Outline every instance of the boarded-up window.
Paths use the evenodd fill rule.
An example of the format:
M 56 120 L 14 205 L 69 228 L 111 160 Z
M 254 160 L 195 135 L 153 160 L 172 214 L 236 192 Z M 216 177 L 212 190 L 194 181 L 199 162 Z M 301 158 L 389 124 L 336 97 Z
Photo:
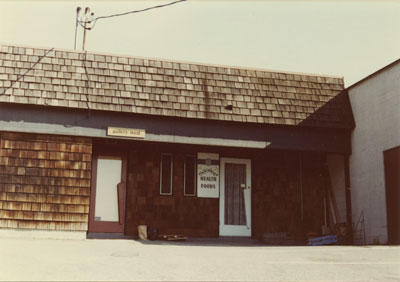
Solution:
M 172 181 L 173 163 L 173 159 L 171 154 L 162 154 L 161 156 L 160 171 L 160 194 L 163 195 L 172 195 Z
M 196 166 L 197 162 L 195 156 L 185 156 L 184 171 L 184 195 L 187 196 L 195 196 L 196 194 Z

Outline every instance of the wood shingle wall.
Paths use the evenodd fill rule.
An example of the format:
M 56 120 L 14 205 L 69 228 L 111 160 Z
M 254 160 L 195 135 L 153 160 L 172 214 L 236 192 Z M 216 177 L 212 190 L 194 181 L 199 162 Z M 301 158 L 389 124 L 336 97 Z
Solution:
M 196 151 L 189 146 L 175 147 L 165 145 L 151 146 L 142 144 L 129 152 L 128 171 L 127 202 L 127 209 L 126 234 L 131 235 L 137 235 L 137 225 L 145 225 L 157 227 L 162 234 L 182 234 L 191 237 L 218 237 L 219 211 L 219 199 L 205 198 L 201 198 L 190 196 L 184 196 L 184 159 L 185 155 L 196 155 Z M 161 153 L 171 153 L 173 156 L 173 190 L 172 195 L 160 195 L 160 159 Z
M 87 231 L 88 221 L 91 173 L 92 143 L 90 139 L 82 138 L 12 133 L 2 132 L 0 136 L 0 228 L 17 228 L 51 230 Z
M 194 63 L 174 62 L 160 60 L 87 53 L 83 52 L 11 46 L 0 46 L 0 102 L 37 105 L 109 111 L 175 117 L 266 124 L 311 126 L 335 128 L 350 128 L 354 127 L 349 101 L 337 94 L 344 89 L 343 78 L 262 70 L 207 65 Z
M 325 154 L 277 150 L 255 150 L 192 146 L 172 146 L 165 144 L 156 146 L 142 143 L 129 147 L 127 193 L 127 217 L 125 233 L 129 235 L 137 235 L 137 225 L 156 226 L 162 234 L 181 234 L 191 237 L 219 237 L 219 199 L 184 196 L 183 190 L 184 176 L 184 155 L 197 155 L 197 152 L 207 152 L 218 153 L 220 157 L 247 158 L 252 159 L 252 237 L 261 238 L 265 232 L 288 232 L 289 234 L 302 236 L 308 232 L 320 232 L 324 221 L 323 195 L 325 187 L 325 180 L 322 173 L 327 169 L 325 165 Z M 171 153 L 173 157 L 173 190 L 172 195 L 160 195 L 159 173 L 161 153 Z
M 325 180 L 322 173 L 328 168 L 325 165 L 325 154 L 314 153 L 282 151 L 268 151 L 255 157 L 252 164 L 253 172 L 253 236 L 259 238 L 266 232 L 288 232 L 293 235 L 304 234 L 308 232 L 321 232 L 321 227 L 324 223 L 324 213 L 323 198 L 325 186 Z

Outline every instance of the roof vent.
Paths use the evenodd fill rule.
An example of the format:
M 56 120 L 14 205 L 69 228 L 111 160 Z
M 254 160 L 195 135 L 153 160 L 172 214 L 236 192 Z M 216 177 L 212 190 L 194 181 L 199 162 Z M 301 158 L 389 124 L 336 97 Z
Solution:
M 231 110 L 229 111 L 233 110 L 233 105 L 226 105 L 225 108 L 227 110 Z

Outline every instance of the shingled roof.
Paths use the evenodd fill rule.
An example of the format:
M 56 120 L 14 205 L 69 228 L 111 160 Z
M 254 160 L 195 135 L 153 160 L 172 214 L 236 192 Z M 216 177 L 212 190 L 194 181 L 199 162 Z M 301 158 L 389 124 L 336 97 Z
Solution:
M 0 102 L 74 108 L 189 118 L 284 125 L 298 125 L 322 127 L 348 128 L 352 127 L 352 118 L 347 99 L 337 94 L 344 88 L 343 78 L 262 70 L 238 68 L 140 58 L 71 51 L 3 45 L 0 49 Z

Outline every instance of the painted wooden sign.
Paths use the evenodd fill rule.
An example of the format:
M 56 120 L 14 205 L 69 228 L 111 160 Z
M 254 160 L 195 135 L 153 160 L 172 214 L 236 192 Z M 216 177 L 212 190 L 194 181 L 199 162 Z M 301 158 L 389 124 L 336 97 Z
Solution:
M 122 128 L 113 127 L 108 127 L 107 130 L 107 135 L 110 136 L 126 137 L 131 138 L 139 138 L 144 139 L 145 137 L 145 130 L 143 129 Z
M 198 153 L 197 162 L 197 196 L 205 198 L 219 198 L 219 154 L 209 153 Z

